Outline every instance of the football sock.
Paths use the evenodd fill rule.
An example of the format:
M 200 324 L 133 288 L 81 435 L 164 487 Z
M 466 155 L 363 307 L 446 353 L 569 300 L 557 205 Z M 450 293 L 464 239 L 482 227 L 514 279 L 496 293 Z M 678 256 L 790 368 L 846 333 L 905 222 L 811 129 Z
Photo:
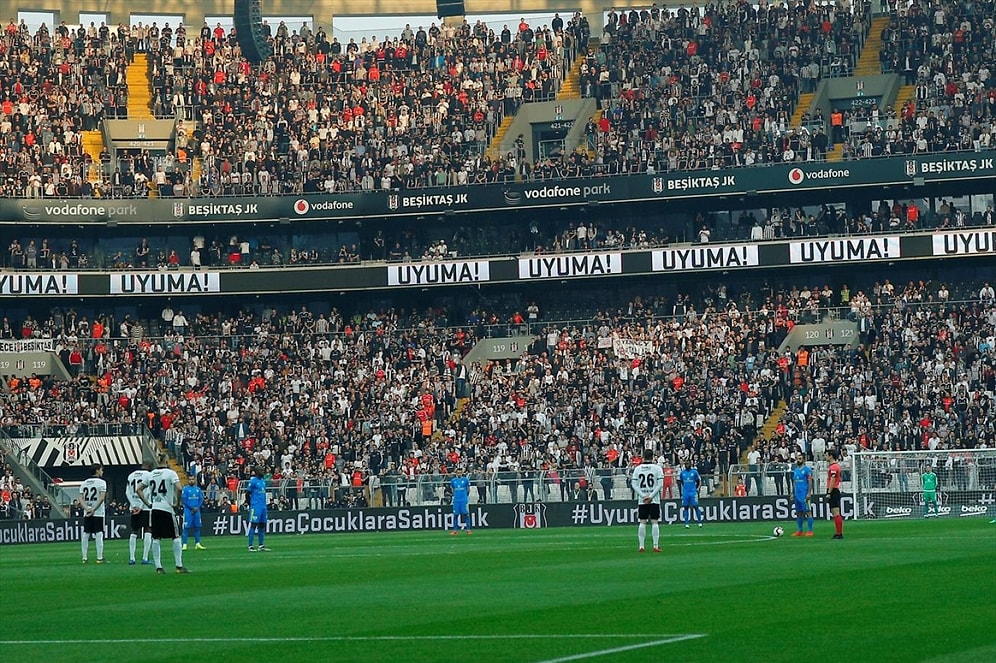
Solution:
M 198 529 L 194 531 L 195 544 L 199 544 L 201 543 L 201 539 L 200 530 Z
M 142 558 L 144 562 L 148 560 L 153 541 L 152 537 L 151 532 L 145 532 L 143 536 L 143 549 Z
M 638 526 L 638 540 L 640 549 L 645 547 L 646 523 L 642 522 Z
M 134 560 L 135 558 L 137 543 L 137 533 L 132 533 L 129 538 L 129 560 Z
M 95 534 L 96 546 L 96 553 L 98 559 L 103 559 L 104 545 L 104 536 L 103 532 L 99 532 Z
M 834 516 L 835 530 L 836 534 L 842 535 L 842 530 L 843 520 L 842 515 L 838 514 Z
M 801 532 L 802 530 L 803 532 L 803 518 L 801 517 L 797 517 L 797 531 Z
M 260 548 L 264 545 L 264 541 L 265 529 L 261 524 L 257 528 L 257 537 Z
M 156 568 L 162 568 L 161 559 L 161 545 L 160 540 L 154 538 L 152 545 L 152 553 L 154 564 Z
M 807 521 L 809 531 L 813 531 L 814 525 L 814 517 L 810 516 Z M 801 526 L 800 524 L 800 528 L 801 530 Z
M 698 522 L 700 525 L 703 521 L 703 511 L 701 507 L 700 506 L 697 510 L 697 516 Z
M 181 543 L 185 545 L 187 543 L 189 536 L 189 530 L 185 528 L 182 530 Z
M 183 567 L 182 556 L 182 543 L 179 537 L 172 540 L 172 546 L 176 567 Z
M 656 523 L 652 523 L 652 528 L 651 526 L 653 544 L 654 548 L 659 548 L 660 532 L 659 523 L 654 522 Z
M 82 558 L 86 559 L 88 555 L 89 533 L 84 533 L 81 540 L 81 548 Z

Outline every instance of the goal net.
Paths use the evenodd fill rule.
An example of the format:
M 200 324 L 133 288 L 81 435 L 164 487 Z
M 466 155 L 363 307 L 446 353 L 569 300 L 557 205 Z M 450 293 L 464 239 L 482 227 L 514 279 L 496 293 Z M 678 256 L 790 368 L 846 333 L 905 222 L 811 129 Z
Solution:
M 926 513 L 922 477 L 929 466 L 937 477 L 937 514 L 931 508 L 928 515 L 942 517 L 994 516 L 996 512 L 996 449 L 958 449 L 929 451 L 892 451 L 857 452 L 852 455 L 852 470 L 851 485 L 854 495 L 854 517 L 859 518 L 923 518 Z

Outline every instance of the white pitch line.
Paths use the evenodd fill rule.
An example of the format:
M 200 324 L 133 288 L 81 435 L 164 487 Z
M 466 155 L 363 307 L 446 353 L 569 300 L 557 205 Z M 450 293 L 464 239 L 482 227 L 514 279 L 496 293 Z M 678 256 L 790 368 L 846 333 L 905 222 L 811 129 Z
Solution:
M 660 634 L 587 633 L 583 634 L 553 634 L 435 635 L 337 636 L 313 637 L 201 638 L 151 638 L 26 640 L 0 640 L 1 645 L 55 645 L 78 644 L 144 644 L 167 643 L 230 643 L 303 642 L 354 642 L 377 641 L 414 641 L 500 640 L 557 639 L 611 638 L 615 639 L 630 638 L 659 638 Z M 690 635 L 659 641 L 661 643 L 705 636 L 699 635 Z M 648 644 L 642 644 L 635 647 L 652 646 Z
M 563 657 L 541 661 L 540 663 L 561 663 L 605 656 L 645 648 L 659 646 L 683 641 L 705 637 L 705 634 L 687 634 L 653 641 L 613 648 L 594 651 Z

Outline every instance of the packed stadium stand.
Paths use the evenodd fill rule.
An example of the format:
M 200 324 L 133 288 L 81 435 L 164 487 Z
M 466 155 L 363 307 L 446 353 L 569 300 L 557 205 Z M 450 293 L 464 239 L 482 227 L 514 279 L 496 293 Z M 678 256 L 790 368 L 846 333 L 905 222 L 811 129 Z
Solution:
M 864 158 L 883 155 L 954 151 L 977 151 L 994 145 L 994 112 L 996 97 L 991 70 L 996 59 L 996 41 L 993 36 L 996 17 L 996 3 L 987 2 L 964 4 L 928 1 L 911 3 L 908 8 L 890 10 L 889 22 L 882 35 L 881 63 L 883 72 L 901 73 L 905 84 L 894 108 L 873 108 L 853 118 L 865 128 L 852 131 L 845 154 L 849 157 Z
M 75 429 L 97 424 L 145 425 L 177 451 L 187 471 L 224 490 L 229 476 L 244 478 L 248 468 L 261 463 L 279 479 L 292 475 L 311 485 L 347 486 L 395 471 L 421 487 L 423 476 L 444 474 L 460 462 L 476 473 L 540 472 L 582 477 L 585 469 L 621 473 L 644 445 L 654 447 L 672 466 L 690 456 L 714 490 L 748 447 L 756 446 L 769 462 L 784 462 L 800 451 L 818 459 L 819 449 L 849 447 L 896 449 L 991 446 L 996 436 L 988 411 L 996 384 L 994 356 L 996 308 L 990 284 L 892 283 L 888 280 L 861 289 L 795 286 L 729 293 L 727 287 L 671 298 L 635 298 L 617 311 L 591 308 L 581 321 L 558 321 L 556 308 L 532 324 L 537 340 L 520 358 L 460 368 L 462 356 L 482 337 L 527 325 L 517 312 L 477 310 L 461 321 L 444 310 L 355 313 L 289 308 L 189 314 L 166 306 L 159 321 L 85 317 L 60 308 L 46 319 L 4 320 L 0 335 L 53 336 L 73 379 L 12 380 L 1 423 L 10 434 L 37 425 Z M 833 345 L 780 349 L 790 327 L 831 314 L 866 322 L 859 348 Z M 612 339 L 648 344 L 637 355 L 621 356 Z M 756 433 L 773 414 L 777 424 L 768 437 Z M 324 491 L 323 499 L 345 499 Z
M 477 501 L 630 499 L 625 472 L 646 445 L 672 466 L 690 458 L 706 479 L 705 494 L 731 494 L 730 469 L 755 449 L 765 463 L 781 467 L 798 453 L 819 461 L 823 450 L 955 448 L 996 444 L 990 409 L 996 393 L 996 314 L 993 215 L 994 4 L 916 1 L 874 15 L 872 3 L 605 7 L 602 15 L 567 10 L 548 24 L 514 20 L 502 31 L 472 18 L 341 40 L 319 25 L 276 25 L 268 35 L 274 55 L 250 65 L 231 30 L 213 26 L 28 27 L 14 19 L 0 34 L 0 202 L 21 216 L 0 217 L 0 342 L 50 339 L 69 375 L 5 375 L 0 395 L 0 439 L 83 434 L 106 426 L 151 437 L 204 486 L 212 509 L 227 509 L 252 466 L 265 466 L 281 509 L 437 503 L 446 499 L 443 477 L 460 463 L 470 470 Z M 335 196 L 391 194 L 391 214 L 404 190 L 526 185 L 546 196 L 548 181 L 647 179 L 655 194 L 700 186 L 703 195 L 635 201 L 568 200 L 529 210 L 505 189 L 498 209 L 383 215 L 189 220 L 190 200 L 297 199 L 295 212 Z M 435 285 L 352 282 L 354 271 L 403 264 L 514 260 L 620 253 L 627 270 L 535 281 Z M 536 157 L 503 134 L 525 108 L 559 101 L 568 87 L 593 106 L 578 148 Z M 838 133 L 815 101 L 831 80 L 850 79 L 869 57 L 903 78 L 892 107 L 852 107 Z M 140 299 L 112 290 L 113 275 L 232 275 L 259 274 L 256 291 L 237 296 L 215 287 L 199 295 L 166 291 Z M 85 224 L 37 203 L 173 200 L 172 217 L 124 222 L 104 212 Z M 726 242 L 759 258 L 726 268 L 664 273 L 662 248 L 708 249 Z M 113 148 L 107 120 L 174 121 L 175 133 L 163 150 Z M 0 483 L 0 502 L 7 517 L 46 516 L 45 497 L 18 482 L 10 455 Z M 718 197 L 697 177 L 666 181 L 658 175 L 690 171 L 736 178 L 763 169 L 778 173 L 782 188 L 766 195 L 741 184 Z M 823 168 L 832 159 L 899 164 L 902 181 L 845 190 L 851 170 Z M 793 327 L 827 321 L 854 323 L 858 342 L 785 346 Z M 480 340 L 531 335 L 518 358 L 463 362 Z M 342 276 L 339 285 L 280 292 L 278 274 L 307 283 L 321 267 Z M 65 286 L 50 300 L 40 279 L 55 275 L 101 285 L 101 290 Z M 825 263 L 798 257 L 804 243 L 855 252 Z M 779 469 L 747 485 L 751 495 L 787 489 Z M 883 246 L 898 253 L 865 260 Z
M 340 42 L 322 27 L 278 28 L 270 33 L 275 54 L 256 66 L 241 57 L 233 31 L 204 25 L 198 31 L 116 27 L 29 27 L 11 22 L 3 32 L 3 118 L 0 122 L 0 194 L 15 197 L 269 195 L 427 187 L 604 174 L 661 172 L 823 160 L 835 141 L 823 123 L 810 121 L 805 129 L 793 123 L 797 105 L 806 103 L 822 78 L 850 76 L 871 28 L 871 3 L 773 6 L 725 3 L 707 8 L 640 8 L 607 12 L 598 44 L 592 41 L 587 17 L 578 12 L 555 27 L 523 24 L 497 33 L 482 22 L 406 28 L 400 35 Z M 914 1 L 907 10 L 892 12 L 879 54 L 885 71 L 903 72 L 906 82 L 894 107 L 859 108 L 847 113 L 845 158 L 980 149 L 991 145 L 993 39 L 991 3 L 972 3 L 967 9 Z M 514 115 L 522 103 L 555 99 L 566 77 L 576 75 L 582 96 L 598 99 L 600 109 L 587 121 L 586 148 L 535 160 L 522 153 L 495 154 L 486 150 L 506 118 Z M 166 155 L 137 150 L 112 155 L 94 134 L 103 120 L 129 117 L 127 74 L 138 56 L 148 69 L 136 82 L 146 84 L 150 116 L 180 119 L 177 134 Z
M 604 161 L 618 162 L 617 172 L 634 172 L 707 169 L 788 161 L 825 159 L 827 144 L 803 132 L 795 132 L 791 120 L 800 92 L 811 92 L 823 76 L 849 76 L 869 26 L 868 5 L 858 2 L 851 11 L 832 4 L 798 4 L 754 7 L 746 3 L 727 3 L 715 7 L 668 10 L 642 8 L 609 13 L 599 50 L 588 55 L 581 71 L 583 93 L 599 99 L 603 112 L 592 132 L 597 153 Z

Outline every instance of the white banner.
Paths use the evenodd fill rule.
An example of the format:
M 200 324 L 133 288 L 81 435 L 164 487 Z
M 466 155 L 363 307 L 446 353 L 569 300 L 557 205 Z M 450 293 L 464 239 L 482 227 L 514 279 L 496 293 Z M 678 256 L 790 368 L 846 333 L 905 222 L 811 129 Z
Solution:
M 388 266 L 388 286 L 394 286 L 452 284 L 465 283 L 486 282 L 490 280 L 490 263 L 484 259 L 479 261 L 428 262 L 393 264 Z
M 8 340 L 0 340 L 0 353 L 50 352 L 55 352 L 55 343 L 54 339 L 48 338 L 44 339 Z
M 795 241 L 789 243 L 790 262 L 794 264 L 847 262 L 897 259 L 901 257 L 900 240 L 898 236 L 839 238 L 819 240 Z
M 21 273 L 5 272 L 0 275 L 0 295 L 71 295 L 78 294 L 78 275 L 74 273 Z
M 934 256 L 963 255 L 988 254 L 996 252 L 996 230 L 981 230 L 977 231 L 951 232 L 947 233 L 935 233 L 932 237 L 932 252 Z
M 655 250 L 652 254 L 652 268 L 654 272 L 667 271 L 686 271 L 750 267 L 759 266 L 758 248 L 755 244 L 743 245 L 719 245 L 713 246 L 705 245 L 692 247 Z
M 173 294 L 196 293 L 216 293 L 221 291 L 219 272 L 149 272 L 135 273 L 127 272 L 125 273 L 111 273 L 110 278 L 110 294 Z
M 613 338 L 612 345 L 614 353 L 617 357 L 629 359 L 642 358 L 652 354 L 654 350 L 653 342 L 648 340 L 641 340 L 622 338 Z
M 619 251 L 609 253 L 596 253 L 538 256 L 527 258 L 520 258 L 518 262 L 519 279 L 535 279 L 564 278 L 590 276 L 619 275 L 623 273 L 622 266 L 622 255 Z

